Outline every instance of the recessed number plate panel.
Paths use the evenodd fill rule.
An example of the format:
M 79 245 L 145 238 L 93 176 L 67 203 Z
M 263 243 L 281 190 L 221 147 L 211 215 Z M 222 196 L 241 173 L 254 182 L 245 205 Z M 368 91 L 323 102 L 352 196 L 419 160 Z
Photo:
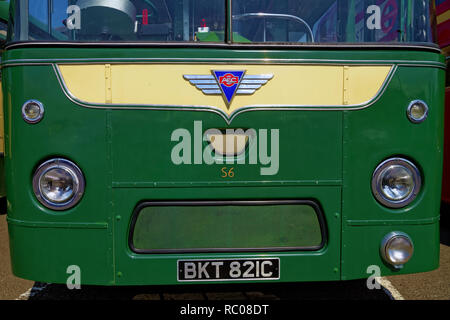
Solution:
M 268 258 L 266 259 L 235 259 L 201 260 L 178 260 L 177 266 L 178 276 L 178 281 L 225 281 L 248 280 L 276 280 L 280 279 L 280 262 L 279 258 Z

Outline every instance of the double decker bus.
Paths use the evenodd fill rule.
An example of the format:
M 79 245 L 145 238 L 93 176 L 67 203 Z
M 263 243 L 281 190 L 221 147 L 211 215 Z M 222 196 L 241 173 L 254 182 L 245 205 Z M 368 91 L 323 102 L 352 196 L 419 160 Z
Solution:
M 5 123 L 5 154 L 10 246 L 13 273 L 19 277 L 43 282 L 66 283 L 71 272 L 77 273 L 82 284 L 109 285 L 152 285 L 237 282 L 283 282 L 364 279 L 375 265 L 383 275 L 423 272 L 439 267 L 439 210 L 441 193 L 445 60 L 435 40 L 434 1 L 372 0 L 110 0 L 11 0 L 9 28 L 2 64 Z

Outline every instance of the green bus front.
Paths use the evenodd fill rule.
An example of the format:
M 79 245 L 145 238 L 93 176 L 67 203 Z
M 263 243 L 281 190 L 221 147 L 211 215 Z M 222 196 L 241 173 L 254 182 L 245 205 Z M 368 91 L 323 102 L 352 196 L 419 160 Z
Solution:
M 433 39 L 432 1 L 304 0 L 275 1 L 231 0 L 152 0 L 78 1 L 12 0 L 9 39 L 2 61 L 5 120 L 5 149 L 9 231 L 13 272 L 19 277 L 50 283 L 65 283 L 75 269 L 81 270 L 81 283 L 103 285 L 148 285 L 229 282 L 281 282 L 345 280 L 369 277 L 377 267 L 385 275 L 425 272 L 439 267 L 439 210 L 441 189 L 445 63 Z

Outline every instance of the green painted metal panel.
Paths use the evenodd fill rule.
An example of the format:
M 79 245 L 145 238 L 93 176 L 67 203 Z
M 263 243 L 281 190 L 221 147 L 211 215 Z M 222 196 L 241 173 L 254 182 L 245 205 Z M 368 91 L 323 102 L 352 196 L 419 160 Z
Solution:
M 430 271 L 439 267 L 439 223 L 436 222 L 431 224 L 415 225 L 385 225 L 352 227 L 346 226 L 343 227 L 343 235 L 342 274 L 342 280 L 347 280 L 365 278 L 373 274 L 373 269 L 368 271 L 369 266 L 376 266 L 380 268 L 382 276 L 406 274 Z M 385 235 L 393 231 L 400 231 L 409 235 L 412 239 L 414 247 L 414 252 L 409 262 L 405 264 L 402 269 L 395 269 L 385 263 L 382 259 L 380 253 L 380 248 L 381 242 Z
M 356 112 L 346 112 L 344 116 L 344 184 L 343 195 L 345 219 L 387 220 L 432 218 L 439 216 L 440 200 L 434 196 L 441 193 L 440 177 L 442 173 L 444 92 L 441 85 L 444 81 L 444 72 L 432 68 L 408 67 L 399 69 L 386 92 L 374 108 L 370 108 Z M 370 180 L 375 169 L 383 160 L 393 156 L 403 157 L 412 161 L 421 171 L 423 182 L 422 189 L 416 201 L 404 209 L 388 209 L 378 203 L 372 195 Z M 430 110 L 427 120 L 420 124 L 414 124 L 408 120 L 406 110 L 411 101 L 417 99 L 425 101 L 428 105 Z M 424 85 L 420 79 L 427 79 L 427 83 L 433 83 L 436 85 Z
M 113 188 L 114 206 L 112 210 L 116 218 L 114 221 L 116 274 L 120 272 L 120 277 L 116 277 L 116 284 L 121 285 L 154 284 L 180 284 L 177 280 L 177 271 L 176 266 L 177 260 L 185 258 L 194 259 L 207 259 L 279 257 L 280 261 L 281 279 L 272 281 L 282 282 L 340 280 L 340 236 L 341 220 L 340 216 L 341 192 L 341 187 L 316 187 L 296 186 L 287 188 L 282 186 L 274 187 L 246 187 L 242 187 L 148 188 Z M 167 201 L 174 201 L 182 199 L 186 201 L 195 201 L 201 199 L 205 201 L 252 200 L 277 200 L 312 199 L 318 202 L 324 213 L 327 232 L 327 242 L 323 248 L 315 251 L 263 252 L 225 252 L 221 253 L 153 254 L 142 254 L 134 253 L 128 243 L 128 235 L 131 228 L 131 219 L 133 211 L 143 199 L 147 201 L 157 201 L 163 199 Z
M 439 69 L 415 67 L 406 67 L 399 69 L 390 86 L 393 90 L 387 90 L 375 108 L 370 108 L 355 113 L 349 112 L 344 114 L 344 151 L 343 224 L 342 271 L 345 279 L 361 277 L 370 260 L 380 264 L 380 257 L 375 253 L 373 248 L 380 244 L 382 238 L 391 231 L 402 231 L 407 233 L 412 230 L 419 235 L 411 234 L 413 242 L 422 246 L 425 242 L 429 247 L 430 252 L 424 247 L 422 252 L 416 250 L 415 256 L 421 256 L 406 266 L 402 272 L 416 272 L 422 268 L 424 272 L 436 267 L 438 263 L 438 255 L 435 250 L 438 243 L 438 222 L 431 226 L 425 225 L 418 228 L 410 226 L 415 221 L 438 221 L 440 212 L 440 199 L 437 195 L 441 194 L 441 178 L 442 172 L 444 92 L 442 85 L 445 74 Z M 422 188 L 416 200 L 405 208 L 397 209 L 389 209 L 378 203 L 372 195 L 370 180 L 375 168 L 384 160 L 393 156 L 403 157 L 414 162 L 421 172 L 422 180 Z M 420 124 L 413 124 L 407 119 L 406 110 L 411 101 L 418 99 L 425 101 L 431 110 L 426 121 Z M 345 225 L 348 220 L 358 220 L 360 225 L 377 225 L 377 227 L 350 227 Z M 373 230 L 363 236 L 367 239 L 356 244 L 355 239 L 365 232 L 361 230 Z M 369 237 L 372 249 L 370 250 L 354 247 L 365 242 L 368 248 Z M 403 225 L 396 225 L 399 220 L 407 222 Z M 392 272 L 385 268 L 384 272 L 388 274 Z M 427 79 L 425 85 L 420 79 Z M 358 256 L 357 250 L 362 250 Z
M 10 1 L 8 0 L 1 0 L 0 3 L 0 19 L 5 20 L 3 21 L 8 21 L 9 17 L 9 13 Z
M 24 227 L 9 221 L 8 226 L 10 238 L 10 248 L 13 273 L 19 277 L 31 280 L 39 279 L 44 282 L 53 283 L 65 283 L 73 271 L 68 273 L 68 267 L 73 266 L 79 266 L 81 273 L 81 280 L 83 284 L 112 285 L 114 278 L 114 273 L 112 255 L 109 242 L 109 234 L 111 230 L 60 228 L 36 227 Z
M 224 183 L 222 167 L 235 167 L 235 175 L 231 183 L 255 181 L 308 181 L 313 184 L 323 181 L 340 181 L 342 164 L 342 112 L 290 112 L 288 117 L 273 117 L 273 111 L 249 112 L 238 116 L 229 127 L 217 114 L 185 111 L 175 114 L 162 111 L 152 112 L 152 120 L 147 110 L 140 111 L 114 110 L 111 115 L 113 179 L 114 183 L 156 183 L 160 182 L 209 183 Z M 202 161 L 204 165 L 175 165 L 171 159 L 172 149 L 179 143 L 170 141 L 172 133 L 179 128 L 187 129 L 191 134 L 192 148 L 199 137 L 195 137 L 194 122 L 201 119 L 203 131 L 213 128 L 252 128 L 258 132 L 262 129 L 279 129 L 279 170 L 275 176 L 264 176 L 260 174 L 262 168 L 270 167 L 272 165 L 262 165 L 258 159 L 257 164 L 251 164 L 247 153 L 245 164 L 234 165 L 222 164 L 207 165 Z M 269 146 L 272 141 L 270 134 L 268 138 Z M 193 148 L 191 160 L 194 164 Z

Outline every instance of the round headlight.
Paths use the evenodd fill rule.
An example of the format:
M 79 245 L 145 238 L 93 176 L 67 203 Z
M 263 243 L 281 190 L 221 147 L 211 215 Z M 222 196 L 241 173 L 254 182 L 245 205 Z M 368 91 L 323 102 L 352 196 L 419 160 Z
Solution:
M 388 207 L 395 208 L 399 208 L 404 207 L 411 203 L 416 197 L 420 190 L 421 184 L 421 177 L 418 169 L 413 163 L 405 159 L 397 158 L 392 158 L 381 163 L 376 169 L 372 178 L 372 191 L 376 199 L 382 204 Z
M 29 100 L 23 105 L 22 110 L 22 116 L 24 120 L 28 123 L 34 124 L 40 122 L 44 115 L 44 108 L 42 103 L 36 100 Z
M 414 123 L 420 123 L 426 120 L 426 119 L 428 115 L 429 109 L 426 103 L 420 100 L 414 100 L 416 101 L 412 101 L 408 107 L 407 111 L 407 115 L 410 121 Z
M 34 192 L 38 200 L 46 207 L 55 210 L 65 210 L 74 206 L 80 201 L 83 194 L 84 193 L 85 183 L 84 177 L 80 169 L 73 162 L 63 159 L 52 159 L 42 164 L 35 173 L 33 179 L 33 186 Z
M 392 232 L 387 235 L 383 239 L 381 244 L 380 251 L 383 259 L 389 264 L 397 268 L 402 268 L 404 264 L 408 262 L 413 255 L 414 247 L 411 238 L 407 234 L 400 232 Z

